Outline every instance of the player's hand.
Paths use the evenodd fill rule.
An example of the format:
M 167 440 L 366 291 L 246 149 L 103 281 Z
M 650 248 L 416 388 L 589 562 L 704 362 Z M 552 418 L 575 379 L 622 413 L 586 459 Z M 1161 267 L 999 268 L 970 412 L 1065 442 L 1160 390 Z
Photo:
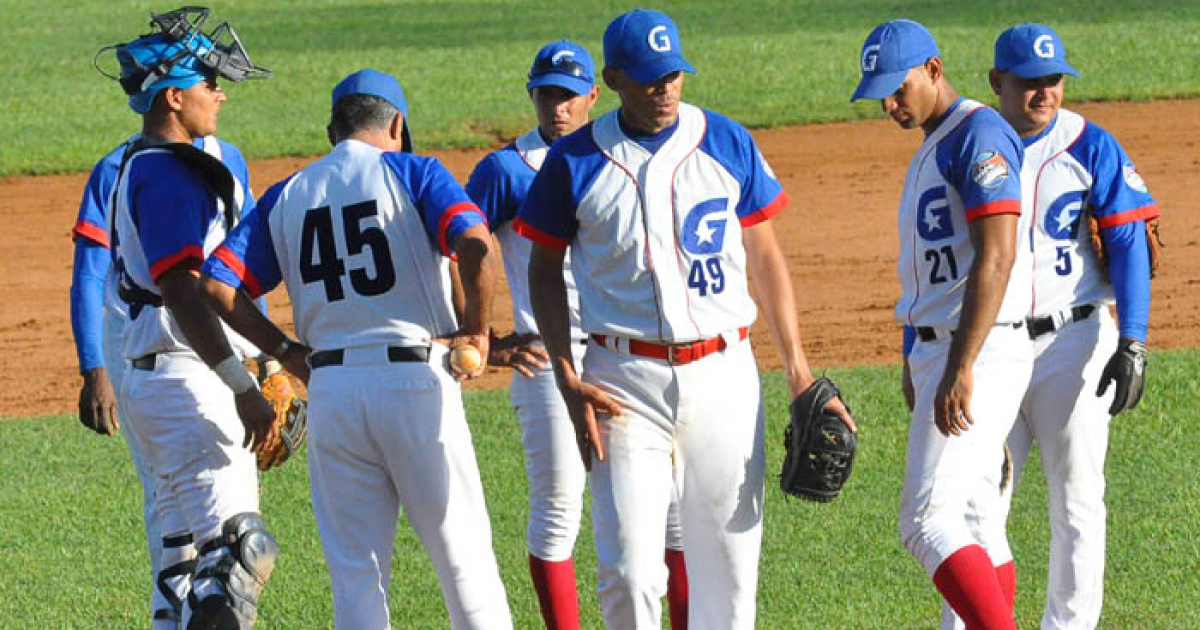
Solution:
M 83 383 L 79 397 L 79 419 L 84 426 L 100 434 L 110 436 L 121 430 L 116 407 L 116 398 L 105 367 L 97 367 L 83 373 Z
M 281 357 L 277 357 L 284 369 L 301 381 L 307 387 L 311 373 L 311 369 L 307 362 L 307 358 L 312 352 L 311 348 L 303 344 L 296 342 L 292 342 L 285 351 Z
M 623 410 L 619 403 L 596 385 L 584 382 L 576 376 L 570 376 L 564 382 L 560 382 L 559 389 L 562 394 L 575 430 L 577 444 L 586 471 L 591 471 L 593 450 L 598 461 L 604 461 L 606 456 L 597 421 L 597 413 L 604 413 L 610 416 L 620 416 Z
M 477 350 L 481 359 L 475 369 L 465 370 L 455 366 L 450 370 L 455 379 L 460 381 L 473 379 L 482 375 L 486 371 L 487 361 L 482 359 L 489 356 L 490 338 L 488 334 L 465 334 L 459 333 L 449 339 L 450 351 L 469 345 Z
M 910 413 L 912 412 L 915 406 L 915 391 L 912 380 L 911 371 L 907 359 L 903 360 L 902 380 L 901 387 L 905 403 Z
M 270 433 L 278 430 L 274 425 L 275 411 L 258 388 L 254 387 L 240 394 L 235 394 L 235 403 L 238 415 L 242 422 L 245 429 L 245 435 L 242 446 L 256 451 L 265 443 L 269 443 Z
M 837 415 L 852 432 L 857 432 L 856 424 L 849 410 L 839 396 L 834 396 L 822 409 Z M 795 399 L 811 387 L 816 380 L 809 374 L 802 375 L 798 373 L 794 376 L 789 376 L 789 386 L 791 390 L 791 401 Z
M 511 367 L 530 379 L 534 376 L 534 371 L 542 369 L 548 364 L 549 356 L 542 345 L 536 342 L 540 341 L 540 336 L 535 333 L 518 334 L 514 332 L 506 336 L 495 339 L 490 345 L 487 363 L 492 366 L 501 367 Z
M 1115 384 L 1114 396 L 1108 412 L 1112 417 L 1123 411 L 1133 409 L 1140 401 L 1144 388 L 1145 344 L 1135 339 L 1123 337 L 1119 340 L 1117 349 L 1107 363 L 1102 373 L 1096 396 L 1104 396 L 1110 384 Z
M 948 370 L 943 376 L 934 399 L 935 425 L 944 436 L 957 436 L 968 430 L 974 422 L 969 408 L 973 390 L 973 379 L 970 368 L 965 370 Z

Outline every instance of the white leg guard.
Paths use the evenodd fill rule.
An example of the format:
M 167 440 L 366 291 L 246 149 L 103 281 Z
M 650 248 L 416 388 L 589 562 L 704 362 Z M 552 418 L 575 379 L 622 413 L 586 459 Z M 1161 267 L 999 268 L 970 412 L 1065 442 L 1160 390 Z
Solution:
M 192 574 L 196 566 L 198 556 L 191 533 L 182 532 L 163 537 L 158 565 L 163 567 L 155 577 L 156 589 L 151 597 L 152 608 L 152 626 L 154 630 L 179 630 L 182 616 L 183 602 L 190 592 Z
M 193 580 L 193 587 L 184 610 L 185 630 L 250 630 L 255 624 L 258 599 L 262 589 L 274 569 L 278 548 L 277 542 L 266 529 L 259 513 L 247 512 L 229 518 L 223 525 L 222 535 L 207 541 L 201 546 L 201 555 Z

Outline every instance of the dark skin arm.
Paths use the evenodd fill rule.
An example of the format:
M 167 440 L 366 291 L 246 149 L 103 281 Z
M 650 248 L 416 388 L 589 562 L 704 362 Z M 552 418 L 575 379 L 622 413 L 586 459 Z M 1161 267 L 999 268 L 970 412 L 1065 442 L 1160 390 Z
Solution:
M 209 367 L 214 367 L 233 354 L 216 314 L 210 307 L 202 290 L 199 272 L 178 265 L 163 274 L 158 281 L 164 304 L 174 318 L 192 348 Z M 245 428 L 245 438 L 243 446 L 252 447 L 256 450 L 264 444 L 273 428 L 274 411 L 257 388 L 253 388 L 234 396 L 238 414 Z
M 208 276 L 202 276 L 201 287 L 212 309 L 232 328 L 264 352 L 273 353 L 288 337 L 281 329 L 268 319 L 246 293 Z M 301 344 L 293 342 L 287 350 L 275 358 L 290 372 L 307 385 L 310 375 L 309 368 L 305 360 L 310 349 Z
M 481 224 L 472 226 L 459 235 L 453 246 L 458 259 L 457 266 L 462 298 L 462 315 L 459 320 L 460 328 L 450 340 L 435 340 L 449 345 L 453 348 L 470 345 L 478 349 L 481 357 L 487 357 L 489 350 L 489 334 L 498 263 L 493 239 L 486 226 Z M 487 366 L 485 360 L 475 372 L 458 375 L 469 379 L 481 376 Z
M 598 461 L 605 461 L 605 452 L 597 422 L 597 412 L 616 416 L 622 413 L 620 404 L 596 385 L 583 382 L 575 372 L 570 339 L 570 314 L 563 272 L 563 266 L 566 250 L 549 248 L 534 242 L 532 248 L 528 274 L 532 306 L 536 322 L 555 374 L 557 385 L 562 395 L 575 429 L 579 451 L 586 470 L 591 470 L 593 448 Z
M 111 436 L 120 431 L 120 424 L 116 408 L 115 394 L 105 367 L 98 367 L 82 372 L 83 384 L 80 392 L 78 405 L 81 423 L 88 428 L 103 435 Z
M 1016 230 L 1019 216 L 1011 213 L 981 217 L 970 224 L 970 238 L 976 254 L 966 282 L 958 327 L 953 336 L 948 355 L 947 363 L 934 400 L 935 425 L 943 435 L 960 435 L 974 423 L 970 410 L 970 404 L 973 391 L 973 366 L 980 350 L 997 317 L 1015 258 Z

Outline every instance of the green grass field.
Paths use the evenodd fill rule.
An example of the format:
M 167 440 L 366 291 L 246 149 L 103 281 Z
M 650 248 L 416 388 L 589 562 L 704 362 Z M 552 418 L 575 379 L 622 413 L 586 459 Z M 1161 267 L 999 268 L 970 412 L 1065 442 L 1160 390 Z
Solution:
M 976 5 L 953 0 L 835 2 L 831 0 L 671 0 L 650 5 L 668 11 L 680 26 L 685 53 L 700 73 L 688 79 L 686 98 L 756 127 L 875 117 L 879 109 L 871 103 L 847 103 L 858 77 L 858 56 L 863 39 L 876 23 L 900 16 L 923 21 L 939 40 L 951 79 L 964 94 L 990 99 L 985 77 L 997 33 L 1018 21 L 1048 22 L 1059 30 L 1082 77 L 1071 82 L 1072 101 L 1141 99 L 1200 96 L 1200 4 L 1193 0 L 1120 1 L 1104 0 L 1002 0 Z M 531 57 L 543 43 L 565 37 L 584 43 L 600 63 L 602 30 L 614 16 L 635 5 L 589 0 L 555 4 L 521 0 L 412 0 L 346 3 L 327 0 L 213 2 L 214 19 L 228 19 L 235 25 L 256 62 L 276 71 L 273 80 L 225 86 L 232 98 L 223 111 L 220 134 L 241 147 L 250 158 L 316 154 L 324 151 L 329 92 L 337 80 L 359 67 L 372 66 L 395 74 L 405 86 L 411 106 L 410 120 L 420 149 L 490 145 L 526 130 L 533 118 L 523 87 Z M 0 50 L 6 69 L 4 90 L 0 92 L 0 175 L 82 171 L 140 125 L 116 83 L 99 76 L 91 65 L 98 48 L 129 40 L 146 31 L 150 10 L 167 11 L 176 5 L 140 1 L 0 0 L 5 25 Z M 606 91 L 598 111 L 612 107 L 616 100 Z
M 104 439 L 80 428 L 73 416 L 0 421 L 0 506 L 0 627 L 13 630 L 39 629 L 143 628 L 148 567 L 140 521 L 140 491 L 121 439 Z M 899 542 L 895 527 L 907 424 L 898 386 L 898 367 L 832 370 L 860 419 L 860 447 L 854 474 L 842 497 L 828 506 L 785 500 L 773 480 L 782 456 L 784 389 L 779 373 L 766 374 L 769 476 L 757 627 L 768 629 L 898 629 L 934 627 L 939 608 L 935 590 Z M 1108 464 L 1109 546 L 1103 629 L 1178 629 L 1199 627 L 1200 549 L 1195 533 L 1200 516 L 1200 481 L 1194 473 L 1200 386 L 1195 377 L 1200 351 L 1186 350 L 1151 354 L 1147 394 L 1138 409 L 1114 420 Z M 263 511 L 283 550 L 279 566 L 264 594 L 259 627 L 264 630 L 330 627 L 330 593 L 311 512 L 304 463 L 299 459 L 263 477 Z M 495 546 L 518 628 L 540 628 L 535 597 L 528 581 L 525 544 L 526 493 L 517 426 L 503 391 L 467 393 L 467 404 L 491 512 Z M 1027 629 L 1038 626 L 1046 577 L 1047 534 L 1044 487 L 1039 467 L 1032 463 L 1020 485 L 1009 532 L 1019 564 L 1018 621 Z M 400 527 L 392 585 L 393 619 L 397 628 L 446 628 L 447 622 L 431 568 L 409 528 Z M 584 628 L 600 628 L 589 524 L 576 545 Z

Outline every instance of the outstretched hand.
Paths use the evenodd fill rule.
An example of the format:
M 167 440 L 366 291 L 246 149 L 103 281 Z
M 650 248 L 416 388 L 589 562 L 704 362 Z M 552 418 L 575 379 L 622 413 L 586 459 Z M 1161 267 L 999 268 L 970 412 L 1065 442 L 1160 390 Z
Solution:
M 621 405 L 612 397 L 594 384 L 584 382 L 576 376 L 571 376 L 559 386 L 575 430 L 577 444 L 586 471 L 591 471 L 593 450 L 598 461 L 605 461 L 606 455 L 597 420 L 597 414 L 602 413 L 612 416 L 619 416 L 623 411 Z

